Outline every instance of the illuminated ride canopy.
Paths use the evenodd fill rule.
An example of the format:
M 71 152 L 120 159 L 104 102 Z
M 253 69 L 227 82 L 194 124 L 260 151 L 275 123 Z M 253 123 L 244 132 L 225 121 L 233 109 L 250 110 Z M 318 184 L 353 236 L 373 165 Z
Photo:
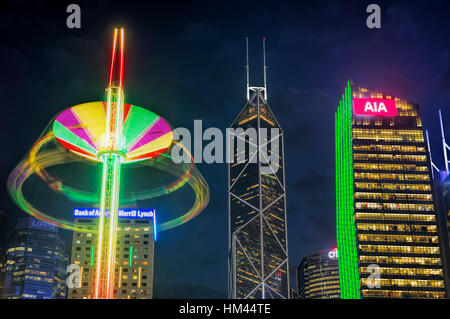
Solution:
M 53 131 L 56 138 L 64 147 L 77 154 L 96 161 L 100 161 L 99 155 L 102 151 L 103 145 L 102 139 L 106 130 L 106 116 L 107 102 L 91 102 L 68 108 L 58 115 L 53 123 Z M 123 163 L 128 163 L 152 158 L 157 156 L 167 150 L 172 141 L 172 131 L 168 123 L 162 118 L 149 110 L 133 105 L 127 104 L 123 104 L 124 108 L 123 115 L 123 128 L 121 134 L 122 137 L 121 146 L 117 151 L 125 156 Z
M 166 221 L 156 226 L 159 232 L 173 228 L 193 218 L 205 208 L 209 200 L 209 191 L 208 186 L 200 173 L 196 168 L 192 157 L 183 145 L 173 139 L 172 128 L 163 118 L 144 108 L 124 103 L 123 81 L 124 39 L 124 29 L 115 29 L 109 83 L 106 93 L 106 101 L 90 102 L 71 107 L 61 112 L 51 121 L 25 158 L 19 163 L 9 176 L 7 184 L 10 195 L 17 205 L 32 216 L 63 228 L 81 231 L 89 231 L 83 228 L 77 228 L 71 220 L 54 217 L 54 214 L 45 213 L 39 210 L 25 198 L 21 188 L 28 178 L 35 174 L 46 183 L 55 192 L 74 202 L 100 206 L 100 217 L 96 231 L 98 237 L 97 266 L 94 298 L 113 298 L 115 247 L 117 232 L 117 214 L 119 203 L 119 189 L 122 194 L 120 198 L 120 204 L 135 204 L 137 200 L 144 200 L 169 194 L 188 183 L 195 192 L 195 201 L 190 209 L 177 217 Z M 101 192 L 90 192 L 67 185 L 60 177 L 51 175 L 47 169 L 52 166 L 82 161 L 102 163 L 102 175 Z M 136 191 L 124 192 L 123 188 L 130 188 L 130 185 L 120 185 L 120 176 L 122 169 L 126 169 L 130 163 L 138 163 L 140 167 L 151 167 L 168 173 L 176 178 L 167 185 L 154 185 L 150 188 L 140 188 Z M 178 144 L 191 158 L 190 163 L 175 164 L 170 155 L 172 147 Z

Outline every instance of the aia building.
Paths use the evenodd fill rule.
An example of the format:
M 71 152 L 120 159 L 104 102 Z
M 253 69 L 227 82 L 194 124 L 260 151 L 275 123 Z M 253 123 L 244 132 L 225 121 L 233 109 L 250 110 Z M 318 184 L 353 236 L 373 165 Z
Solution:
M 396 97 L 358 87 L 348 83 L 335 116 L 336 168 L 337 243 L 339 251 L 339 272 L 341 297 L 346 299 L 373 298 L 446 298 L 441 232 L 435 200 L 429 154 L 424 137 L 420 112 L 418 105 Z

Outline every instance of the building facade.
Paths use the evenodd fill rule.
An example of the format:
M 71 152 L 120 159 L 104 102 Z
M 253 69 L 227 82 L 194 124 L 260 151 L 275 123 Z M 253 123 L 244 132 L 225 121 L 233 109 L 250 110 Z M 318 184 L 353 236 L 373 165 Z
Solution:
M 4 265 L 6 261 L 5 257 L 6 247 L 7 229 L 8 223 L 8 217 L 6 213 L 2 211 L 0 211 L 0 298 L 1 298 L 4 286 L 4 276 L 3 265 Z
M 66 270 L 68 261 L 68 257 L 65 252 L 65 245 L 59 236 L 57 227 L 34 218 L 29 218 L 19 219 L 13 230 L 5 256 L 2 271 L 2 276 L 4 279 L 3 298 L 10 299 L 66 299 Z
M 336 171 L 337 241 L 339 253 L 340 290 L 342 298 L 445 298 L 446 294 L 440 233 L 428 152 L 423 133 L 419 106 L 405 100 L 357 87 L 348 83 L 335 116 L 336 142 Z
M 437 201 L 441 210 L 441 215 L 442 221 L 441 221 L 443 233 L 442 234 L 445 246 L 443 250 L 445 257 L 447 261 L 447 283 L 449 283 L 450 275 L 450 271 L 449 267 L 450 263 L 450 207 L 450 175 L 448 175 L 446 171 L 441 171 L 439 175 L 440 179 L 435 177 L 435 182 L 437 197 Z M 447 284 L 447 293 L 449 293 L 449 288 Z
M 447 226 L 448 238 L 450 238 L 450 173 L 449 175 L 444 171 L 445 172 L 441 172 L 442 177 L 442 181 L 441 186 L 443 207 L 444 211 L 444 215 L 446 215 L 447 219 L 446 218 Z
M 229 232 L 229 297 L 235 299 L 250 298 L 250 299 L 289 298 L 289 280 L 286 215 L 286 202 L 284 172 L 283 133 L 265 99 L 265 88 L 253 87 L 247 103 L 230 128 L 234 131 L 227 136 L 230 147 L 228 170 Z
M 151 299 L 153 295 L 153 274 L 154 260 L 155 226 L 154 211 L 146 211 L 146 216 L 138 218 L 139 214 L 135 214 L 140 210 L 119 210 L 118 230 L 118 238 L 116 246 L 116 259 L 114 295 L 114 299 Z M 74 231 L 72 244 L 71 263 L 79 266 L 79 276 L 73 276 L 72 288 L 68 288 L 68 299 L 92 299 L 94 295 L 96 262 L 97 236 L 95 232 L 99 217 L 88 217 L 99 212 L 94 209 L 75 209 L 74 214 L 76 227 L 79 231 Z M 134 217 L 124 216 L 122 212 L 131 212 Z
M 303 258 L 297 269 L 297 292 L 300 299 L 340 299 L 339 269 L 338 268 L 338 253 L 337 248 L 330 250 L 322 250 L 314 252 Z
M 4 255 L 7 235 L 8 223 L 8 216 L 5 212 L 1 211 L 0 212 L 0 259 Z

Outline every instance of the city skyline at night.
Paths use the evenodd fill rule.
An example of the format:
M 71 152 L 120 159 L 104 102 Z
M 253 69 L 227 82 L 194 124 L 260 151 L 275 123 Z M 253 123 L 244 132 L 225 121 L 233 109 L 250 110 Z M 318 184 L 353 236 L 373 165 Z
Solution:
M 432 267 L 422 261 L 437 257 L 444 265 L 447 252 L 406 255 L 405 251 L 389 255 L 390 261 L 382 264 L 375 257 L 384 257 L 368 250 L 382 245 L 434 248 L 441 244 L 439 221 L 413 222 L 388 221 L 377 218 L 343 225 L 335 210 L 359 205 L 354 214 L 369 214 L 364 209 L 368 207 L 380 214 L 389 214 L 387 204 L 402 207 L 414 205 L 415 215 L 433 215 L 442 206 L 443 223 L 450 234 L 449 178 L 440 173 L 446 170 L 438 113 L 441 109 L 444 134 L 450 142 L 450 44 L 447 39 L 450 23 L 448 2 L 437 0 L 432 4 L 404 0 L 378 1 L 382 17 L 381 28 L 367 28 L 368 4 L 357 1 L 333 2 L 322 0 L 312 3 L 254 1 L 237 5 L 221 3 L 212 5 L 199 1 L 188 3 L 77 2 L 81 9 L 81 27 L 71 29 L 66 24 L 68 3 L 52 4 L 40 1 L 19 3 L 7 0 L 0 7 L 0 29 L 6 37 L 0 48 L 0 69 L 7 75 L 0 80 L 2 123 L 0 127 L 3 154 L 0 160 L 0 210 L 8 215 L 8 235 L 18 219 L 28 216 L 24 211 L 60 224 L 59 234 L 66 245 L 66 254 L 71 252 L 75 208 L 100 209 L 102 171 L 98 166 L 103 135 L 90 121 L 98 116 L 108 99 L 106 88 L 124 87 L 110 82 L 111 42 L 115 26 L 123 27 L 126 33 L 125 57 L 126 100 L 119 116 L 124 121 L 144 118 L 134 131 L 127 126 L 128 141 L 115 141 L 137 149 L 153 134 L 165 134 L 161 127 L 142 140 L 137 141 L 154 119 L 146 111 L 167 120 L 167 130 L 185 128 L 195 136 L 196 123 L 202 122 L 200 156 L 213 141 L 207 130 L 216 129 L 224 134 L 246 103 L 272 106 L 259 121 L 283 128 L 280 170 L 268 179 L 261 175 L 257 183 L 246 182 L 230 173 L 226 163 L 196 162 L 194 175 L 189 177 L 190 163 L 183 163 L 177 170 L 170 156 L 170 148 L 148 166 L 140 161 L 141 152 L 126 165 L 126 153 L 111 149 L 122 167 L 120 196 L 114 206 L 129 209 L 153 208 L 157 213 L 158 241 L 152 254 L 152 294 L 145 292 L 145 298 L 224 298 L 239 295 L 236 288 L 237 254 L 247 255 L 249 270 L 242 268 L 245 278 L 254 277 L 239 296 L 263 298 L 276 293 L 288 298 L 290 288 L 296 287 L 295 269 L 304 257 L 315 251 L 338 245 L 346 283 L 342 297 L 383 297 L 380 288 L 356 293 L 373 262 L 381 267 L 381 279 L 396 282 L 387 291 L 400 291 L 394 286 L 408 280 L 435 280 L 433 289 L 410 289 L 393 297 L 411 297 L 416 291 L 442 298 L 444 277 L 448 271 L 436 260 Z M 415 142 L 397 145 L 409 150 L 387 152 L 350 150 L 343 129 L 335 131 L 335 114 L 349 78 L 358 86 L 349 85 L 348 107 L 360 115 L 366 112 L 375 117 L 386 110 L 387 116 L 421 124 L 413 129 L 403 122 L 390 128 L 387 121 L 355 124 L 351 131 L 384 128 L 383 138 L 400 124 L 408 126 L 405 130 L 417 130 L 420 146 Z M 232 215 L 239 203 L 256 209 L 259 219 L 259 238 L 270 236 L 271 248 L 249 249 L 263 242 L 245 230 L 236 241 L 232 234 L 253 216 Z M 368 179 L 368 174 L 391 174 L 395 167 L 396 174 L 427 175 L 429 180 L 393 183 L 409 189 L 381 189 Z M 34 170 L 33 154 L 50 146 L 58 148 L 60 162 Z M 338 169 L 341 162 L 352 163 L 352 170 L 362 178 L 351 178 Z M 420 116 L 401 116 L 404 104 L 413 109 L 420 104 Z M 260 92 L 245 90 L 247 73 Z M 285 215 L 279 219 L 264 213 L 268 206 Z M 335 145 L 348 158 L 336 164 Z M 264 287 L 275 273 L 283 284 Z M 402 264 L 398 260 L 413 256 L 418 263 Z M 116 264 L 110 245 L 108 264 Z M 53 131 L 60 145 L 49 143 Z M 190 146 L 195 157 L 197 143 L 195 137 Z M 264 249 L 271 250 L 272 260 L 265 259 Z M 351 125 L 341 113 L 340 125 Z M 433 186 L 433 171 L 435 180 L 442 178 L 441 186 Z M 253 197 L 253 187 L 259 184 L 259 196 Z M 246 37 L 251 40 L 246 61 Z M 261 39 L 268 48 L 264 56 L 261 48 Z M 119 105 L 123 90 L 114 95 Z M 23 164 L 21 174 L 10 174 Z M 390 272 L 417 272 L 397 276 Z M 421 172 L 411 172 L 411 165 L 418 167 Z M 339 187 L 355 183 L 354 189 Z M 431 148 L 433 164 L 427 157 Z M 81 161 L 75 157 L 85 151 Z M 430 135 L 428 148 L 425 131 Z M 146 169 L 157 171 L 148 176 Z

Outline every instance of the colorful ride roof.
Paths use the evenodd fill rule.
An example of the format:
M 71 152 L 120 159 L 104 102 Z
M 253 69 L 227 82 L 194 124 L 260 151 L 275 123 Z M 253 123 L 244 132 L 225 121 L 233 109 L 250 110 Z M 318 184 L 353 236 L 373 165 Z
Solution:
M 65 110 L 58 115 L 55 120 L 52 127 L 54 134 L 59 143 L 71 151 L 79 155 L 96 161 L 100 161 L 98 155 L 101 150 L 101 140 L 106 130 L 105 126 L 106 120 L 106 102 L 91 102 L 74 106 Z M 122 135 L 124 139 L 123 148 L 121 151 L 126 157 L 123 163 L 126 163 L 153 158 L 164 152 L 172 143 L 173 134 L 169 125 L 163 118 L 148 110 L 134 105 L 124 104 L 124 113 Z

